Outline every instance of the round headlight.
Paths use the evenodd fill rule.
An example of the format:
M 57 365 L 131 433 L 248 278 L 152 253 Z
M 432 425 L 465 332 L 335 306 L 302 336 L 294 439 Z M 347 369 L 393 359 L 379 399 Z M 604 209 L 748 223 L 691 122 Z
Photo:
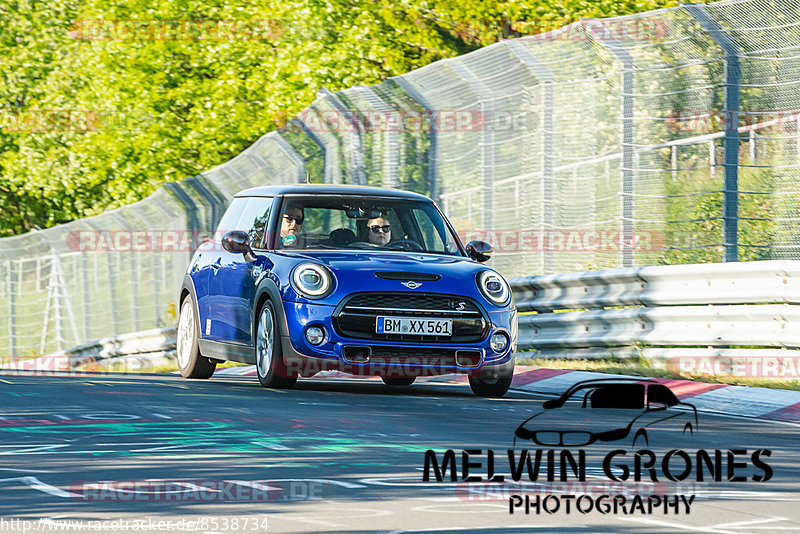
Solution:
M 329 271 L 320 265 L 312 263 L 304 263 L 297 266 L 294 271 L 292 277 L 292 282 L 295 289 L 301 294 L 310 298 L 319 298 L 326 295 L 332 287 L 333 279 Z
M 484 296 L 492 303 L 496 305 L 503 305 L 507 303 L 511 294 L 509 286 L 501 276 L 493 271 L 486 270 L 480 272 L 478 276 L 478 286 Z

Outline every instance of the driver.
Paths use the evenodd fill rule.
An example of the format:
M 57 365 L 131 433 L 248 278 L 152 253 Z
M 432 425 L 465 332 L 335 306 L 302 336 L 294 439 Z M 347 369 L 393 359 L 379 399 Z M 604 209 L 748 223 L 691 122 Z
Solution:
M 392 237 L 391 230 L 391 226 L 388 220 L 383 217 L 378 217 L 369 220 L 367 224 L 368 234 L 368 241 L 375 245 L 384 246 L 390 242 Z
M 302 238 L 301 234 L 304 221 L 304 211 L 301 206 L 291 205 L 286 208 L 281 220 L 280 237 L 282 246 L 288 248 L 303 248 Z

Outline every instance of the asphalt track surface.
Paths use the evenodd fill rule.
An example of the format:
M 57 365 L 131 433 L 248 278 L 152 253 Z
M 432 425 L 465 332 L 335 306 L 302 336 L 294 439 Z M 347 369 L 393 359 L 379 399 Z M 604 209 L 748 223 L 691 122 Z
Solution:
M 375 380 L 301 380 L 294 390 L 265 390 L 251 377 L 217 377 L 200 382 L 169 375 L 32 376 L 0 375 L 0 532 L 457 532 L 461 533 L 574 532 L 717 532 L 800 532 L 800 434 L 797 425 L 701 414 L 700 432 L 691 437 L 669 432 L 649 447 L 659 456 L 676 447 L 693 454 L 698 449 L 723 451 L 746 448 L 745 465 L 736 472 L 750 478 L 757 472 L 748 456 L 755 449 L 770 449 L 769 466 L 774 472 L 771 480 L 738 482 L 712 482 L 682 481 L 622 485 L 611 482 L 601 469 L 603 457 L 615 448 L 632 448 L 624 442 L 587 447 L 586 482 L 579 483 L 471 484 L 422 480 L 425 450 L 454 450 L 461 470 L 461 450 L 481 449 L 485 454 L 469 458 L 485 465 L 471 471 L 487 478 L 485 450 L 496 451 L 497 472 L 508 474 L 507 448 L 514 448 L 514 429 L 542 406 L 543 398 L 512 390 L 504 399 L 477 399 L 464 384 L 419 383 L 407 388 L 390 388 Z M 624 495 L 630 500 L 637 493 L 695 495 L 689 515 L 656 509 L 652 514 L 614 512 L 564 513 L 565 500 L 557 513 L 510 511 L 509 496 Z

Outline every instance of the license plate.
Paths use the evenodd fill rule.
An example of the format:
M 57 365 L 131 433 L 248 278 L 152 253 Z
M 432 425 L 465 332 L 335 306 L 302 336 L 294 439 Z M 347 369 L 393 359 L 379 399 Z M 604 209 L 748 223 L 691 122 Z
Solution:
M 425 319 L 402 317 L 390 317 L 378 316 L 376 323 L 376 333 L 383 334 L 410 334 L 417 335 L 448 336 L 452 336 L 452 319 Z

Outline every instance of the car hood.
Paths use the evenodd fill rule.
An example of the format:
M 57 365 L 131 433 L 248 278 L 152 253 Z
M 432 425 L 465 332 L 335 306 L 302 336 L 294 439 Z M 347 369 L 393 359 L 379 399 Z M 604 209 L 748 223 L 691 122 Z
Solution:
M 296 258 L 304 258 L 322 263 L 333 270 L 345 269 L 350 270 L 362 270 L 373 271 L 377 268 L 384 268 L 390 270 L 417 272 L 434 272 L 441 275 L 436 269 L 455 270 L 462 272 L 466 266 L 474 266 L 473 272 L 479 270 L 481 266 L 468 258 L 457 256 L 450 256 L 434 254 L 393 251 L 360 251 L 316 251 L 290 252 L 284 251 L 280 254 Z
M 487 268 L 467 258 L 423 253 L 374 251 L 305 251 L 291 252 L 283 251 L 279 254 L 294 264 L 306 260 L 323 264 L 331 270 L 336 278 L 337 287 L 326 301 L 337 302 L 345 295 L 357 291 L 406 291 L 444 293 L 451 293 L 471 296 L 483 300 L 476 285 L 476 273 Z M 418 289 L 412 290 L 402 285 L 405 280 L 388 280 L 377 277 L 375 272 L 420 273 L 440 275 L 442 279 L 435 281 L 421 281 Z

